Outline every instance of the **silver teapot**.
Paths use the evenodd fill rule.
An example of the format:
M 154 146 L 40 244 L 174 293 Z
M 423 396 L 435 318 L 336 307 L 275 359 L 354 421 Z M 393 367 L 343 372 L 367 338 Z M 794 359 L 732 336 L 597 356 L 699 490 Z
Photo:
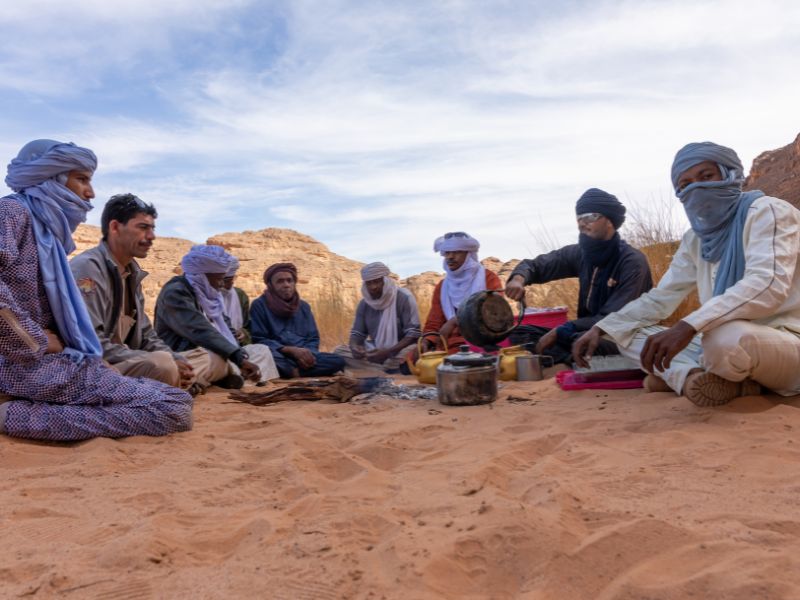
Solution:
M 436 370 L 436 380 L 439 403 L 447 405 L 477 405 L 490 403 L 495 401 L 497 396 L 497 360 L 495 356 L 471 352 L 468 345 L 462 345 L 459 352 L 446 357 Z

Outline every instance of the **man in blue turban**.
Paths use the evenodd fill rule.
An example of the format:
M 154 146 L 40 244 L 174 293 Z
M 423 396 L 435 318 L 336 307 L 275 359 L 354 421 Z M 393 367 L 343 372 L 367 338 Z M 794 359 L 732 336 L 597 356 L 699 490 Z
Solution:
M 218 245 L 194 245 L 180 263 L 185 274 L 173 278 L 164 285 L 157 300 L 155 315 L 155 329 L 160 338 L 175 352 L 184 352 L 202 349 L 207 352 L 208 364 L 195 366 L 196 382 L 203 388 L 215 384 L 225 388 L 238 389 L 244 385 L 246 379 L 257 383 L 279 377 L 270 349 L 262 344 L 241 345 L 224 310 L 224 302 L 221 292 L 228 272 L 236 259 Z
M 37 140 L 25 145 L 8 166 L 6 183 L 15 193 L 0 199 L 0 397 L 0 432 L 13 436 L 49 440 L 78 440 L 101 436 L 160 435 L 191 429 L 192 398 L 188 393 L 157 381 L 125 377 L 103 363 L 102 349 L 65 257 L 76 248 L 71 234 L 86 217 L 94 194 L 91 181 L 98 162 L 92 150 L 51 140 Z
M 652 278 L 648 262 L 642 252 L 628 245 L 619 235 L 618 230 L 624 222 L 626 209 L 615 196 L 597 188 L 585 190 L 576 203 L 576 217 L 579 234 L 578 244 L 570 245 L 535 258 L 521 261 L 512 273 L 506 285 L 506 297 L 516 301 L 523 298 L 526 285 L 541 284 L 560 279 L 579 277 L 577 317 L 553 329 L 531 325 L 522 325 L 511 334 L 511 342 L 516 344 L 536 342 L 536 352 L 548 354 L 557 362 L 570 363 L 572 342 L 606 316 L 652 288 Z M 614 342 L 603 340 L 594 351 L 599 355 L 619 354 Z
M 643 369 L 651 373 L 644 382 L 648 391 L 675 391 L 700 406 L 722 405 L 737 397 L 761 393 L 761 386 L 786 396 L 800 393 L 800 276 L 796 272 L 800 242 L 800 212 L 788 203 L 756 191 L 742 192 L 743 166 L 734 150 L 709 142 L 687 144 L 676 154 L 671 171 L 672 184 L 691 224 L 658 287 L 601 321 L 574 344 L 573 354 L 577 363 L 583 364 L 604 333 L 615 341 L 626 355 L 639 361 Z M 655 324 L 671 315 L 685 297 L 696 289 L 702 306 L 667 330 Z

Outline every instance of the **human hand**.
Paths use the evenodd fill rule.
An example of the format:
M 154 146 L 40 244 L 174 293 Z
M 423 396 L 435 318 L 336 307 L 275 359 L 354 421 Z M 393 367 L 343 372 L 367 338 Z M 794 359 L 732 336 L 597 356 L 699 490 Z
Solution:
M 243 329 L 239 329 L 234 332 L 235 339 L 241 344 L 243 344 L 246 339 L 246 334 L 244 330 Z
M 599 327 L 594 326 L 574 342 L 572 348 L 572 356 L 577 366 L 585 368 L 589 366 L 589 358 L 593 355 L 599 344 L 604 333 Z
M 431 340 L 427 338 L 423 338 L 420 343 L 420 347 L 421 353 L 425 353 L 430 351 L 435 348 L 435 343 Z
M 696 333 L 695 329 L 684 321 L 679 321 L 674 326 L 648 337 L 642 350 L 640 357 L 642 368 L 648 372 L 663 371 L 670 366 L 672 358 L 688 345 Z
M 541 354 L 547 349 L 554 345 L 557 341 L 557 332 L 555 327 L 541 337 L 536 345 L 535 350 L 536 354 Z
M 367 352 L 367 357 L 370 362 L 374 363 L 381 364 L 393 355 L 389 349 L 377 349 Z
M 443 337 L 445 340 L 449 339 L 458 325 L 457 317 L 455 316 L 447 321 L 441 328 L 438 334 Z
M 188 389 L 194 381 L 194 373 L 192 365 L 188 361 L 176 359 L 175 361 L 179 374 L 179 384 L 182 389 Z
M 260 370 L 258 366 L 247 359 L 244 359 L 240 367 L 240 370 L 243 377 L 248 380 L 257 382 L 261 380 L 261 375 Z
M 506 283 L 505 293 L 506 297 L 512 300 L 517 301 L 521 300 L 525 294 L 524 278 L 520 275 L 515 275 Z
M 364 359 L 367 354 L 365 347 L 356 345 L 351 345 L 350 348 L 352 354 L 354 358 L 359 359 Z
M 61 340 L 57 334 L 48 329 L 44 329 L 47 336 L 47 346 L 44 354 L 57 353 L 63 352 L 64 346 Z
M 288 346 L 283 348 L 282 352 L 289 355 L 291 357 L 296 361 L 301 369 L 306 370 L 311 368 L 315 365 L 316 360 L 312 352 L 305 348 Z

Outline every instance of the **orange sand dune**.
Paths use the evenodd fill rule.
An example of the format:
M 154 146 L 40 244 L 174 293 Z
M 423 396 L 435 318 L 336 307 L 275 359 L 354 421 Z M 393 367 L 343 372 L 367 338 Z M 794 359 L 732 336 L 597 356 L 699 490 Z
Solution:
M 433 401 L 374 400 L 361 404 L 286 403 L 263 408 L 229 402 L 222 391 L 197 398 L 195 431 L 166 438 L 101 439 L 74 445 L 39 444 L 0 437 L 0 595 L 4 598 L 148 598 L 405 599 L 446 598 L 603 599 L 800 598 L 800 406 L 772 397 L 743 398 L 722 409 L 699 409 L 672 394 L 643 394 L 639 391 L 563 393 L 551 381 L 505 384 L 497 404 L 478 407 L 444 407 Z

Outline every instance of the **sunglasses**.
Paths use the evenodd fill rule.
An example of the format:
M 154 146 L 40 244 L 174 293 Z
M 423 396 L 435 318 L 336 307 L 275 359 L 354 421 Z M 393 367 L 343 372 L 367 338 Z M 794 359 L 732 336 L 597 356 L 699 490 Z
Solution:
M 463 232 L 449 232 L 444 234 L 444 239 L 459 238 L 465 238 L 469 237 L 467 233 Z
M 590 224 L 595 222 L 604 216 L 599 213 L 594 212 L 592 213 L 585 213 L 577 215 L 576 219 L 579 224 L 583 223 Z

